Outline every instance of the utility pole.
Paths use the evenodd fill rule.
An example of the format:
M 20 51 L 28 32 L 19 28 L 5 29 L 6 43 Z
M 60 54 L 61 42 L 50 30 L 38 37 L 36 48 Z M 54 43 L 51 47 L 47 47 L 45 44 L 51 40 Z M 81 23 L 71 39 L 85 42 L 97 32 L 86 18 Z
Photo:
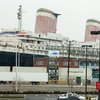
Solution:
M 67 83 L 69 86 L 69 74 L 70 62 L 70 51 L 71 41 L 69 41 L 68 50 L 68 64 L 67 77 Z
M 88 63 L 87 58 L 87 53 L 88 47 L 92 47 L 92 45 L 82 45 L 82 47 L 85 47 L 86 51 L 85 50 L 86 54 L 85 52 L 86 56 L 85 54 L 86 60 L 85 65 L 86 63 L 85 72 L 85 97 L 87 100 L 87 61 Z
M 99 41 L 99 77 L 98 75 L 99 79 L 99 83 L 100 81 L 100 31 L 91 31 L 91 35 L 98 35 Z M 100 100 L 100 90 L 98 90 L 98 100 Z

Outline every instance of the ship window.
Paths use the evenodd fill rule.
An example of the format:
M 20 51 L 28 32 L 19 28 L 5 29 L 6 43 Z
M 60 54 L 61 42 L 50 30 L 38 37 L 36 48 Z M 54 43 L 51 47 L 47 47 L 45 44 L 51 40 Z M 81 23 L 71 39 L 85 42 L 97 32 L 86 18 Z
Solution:
M 80 66 L 83 66 L 85 64 L 82 62 L 80 62 Z
M 40 47 L 37 48 L 40 49 Z
M 36 61 L 36 65 L 43 65 L 43 61 Z
M 75 66 L 78 66 L 78 62 L 75 62 Z
M 37 44 L 40 44 L 41 41 L 37 41 Z
M 63 62 L 63 66 L 68 66 L 68 62 Z
M 41 37 L 40 33 L 39 36 L 40 37 Z
M 91 62 L 91 66 L 94 66 L 94 62 Z
M 74 66 L 75 64 L 76 63 L 72 61 L 71 64 L 71 66 Z
M 59 65 L 59 62 L 57 62 L 57 65 Z

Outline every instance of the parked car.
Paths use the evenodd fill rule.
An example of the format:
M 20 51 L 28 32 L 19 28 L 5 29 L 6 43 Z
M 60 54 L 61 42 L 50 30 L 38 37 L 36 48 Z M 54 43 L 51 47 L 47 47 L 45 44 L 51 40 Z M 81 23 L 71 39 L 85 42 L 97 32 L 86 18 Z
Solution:
M 41 83 L 37 82 L 31 82 L 32 85 L 39 85 Z
M 81 100 L 85 100 L 85 97 L 75 93 L 73 95 L 77 97 Z
M 97 100 L 98 100 L 98 96 L 94 99 Z
M 69 100 L 81 100 L 79 98 L 75 96 L 72 96 L 67 99 Z
M 67 94 L 62 94 L 58 96 L 57 100 L 72 100 L 72 98 L 75 100 L 85 100 L 85 97 L 77 94 L 75 93 L 65 93 Z
M 68 100 L 68 95 L 64 94 L 62 94 L 58 96 L 57 100 Z

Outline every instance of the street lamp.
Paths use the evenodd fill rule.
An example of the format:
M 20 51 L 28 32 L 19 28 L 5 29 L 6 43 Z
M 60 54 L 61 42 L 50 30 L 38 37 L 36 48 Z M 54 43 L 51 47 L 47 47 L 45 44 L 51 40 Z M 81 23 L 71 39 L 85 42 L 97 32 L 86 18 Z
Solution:
M 86 58 L 86 62 L 85 75 L 85 98 L 87 98 L 87 51 L 88 47 L 92 47 L 92 45 L 82 45 L 82 47 L 85 47 L 86 51 L 86 56 L 85 54 Z
M 91 35 L 98 35 L 99 37 L 99 83 L 100 81 L 100 31 L 91 31 Z M 98 100 L 100 100 L 100 90 L 98 90 Z

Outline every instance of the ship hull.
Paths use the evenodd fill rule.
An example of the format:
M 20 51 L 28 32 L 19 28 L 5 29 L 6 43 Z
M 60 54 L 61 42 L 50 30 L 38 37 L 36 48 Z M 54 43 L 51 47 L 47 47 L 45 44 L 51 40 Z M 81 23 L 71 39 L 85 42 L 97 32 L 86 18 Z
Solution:
M 27 66 L 32 67 L 33 65 L 33 58 L 37 58 L 44 57 L 44 55 L 28 54 L 26 53 L 17 53 L 16 55 L 16 52 L 10 52 L 0 51 L 0 66 L 14 66 L 18 65 L 16 66 L 29 67 Z M 18 57 L 16 57 L 16 56 L 17 56 Z M 16 59 L 17 58 L 17 61 Z M 16 62 L 17 62 L 17 63 L 16 64 Z

